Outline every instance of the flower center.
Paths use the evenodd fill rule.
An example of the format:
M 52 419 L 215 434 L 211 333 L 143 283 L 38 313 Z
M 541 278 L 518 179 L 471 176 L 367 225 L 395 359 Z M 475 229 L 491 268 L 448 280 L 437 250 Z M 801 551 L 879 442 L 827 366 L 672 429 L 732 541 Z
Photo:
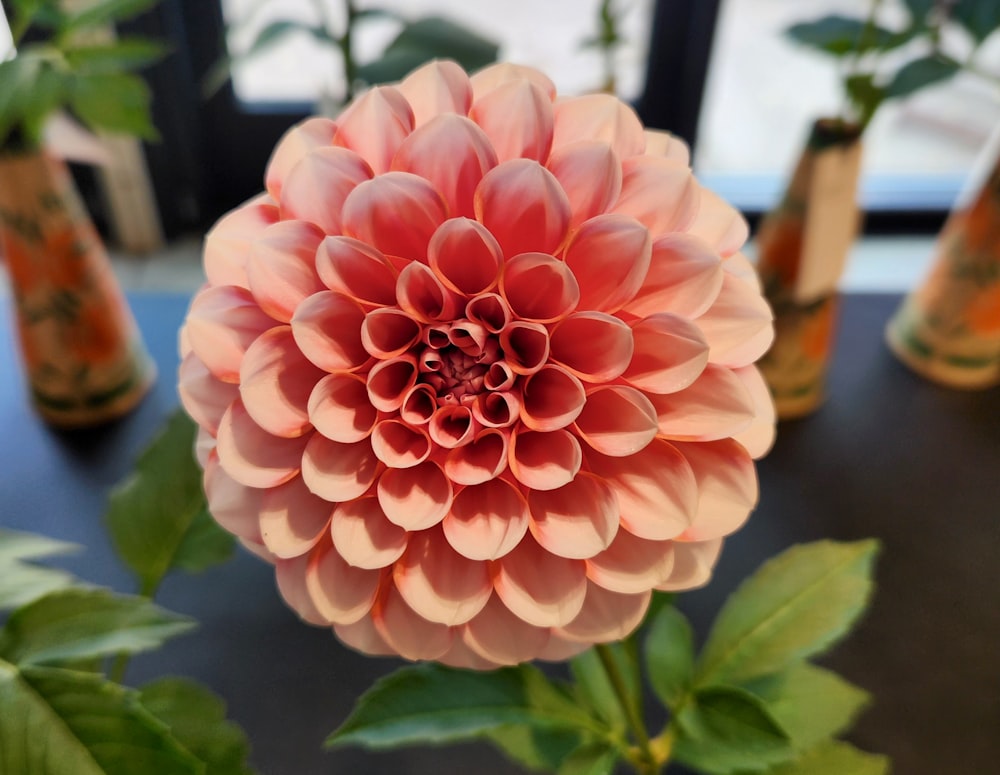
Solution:
M 430 385 L 436 392 L 438 405 L 455 404 L 469 405 L 490 387 L 488 377 L 492 365 L 503 357 L 497 338 L 478 324 L 467 320 L 462 320 L 451 323 L 432 326 L 424 331 L 423 348 L 418 352 L 419 381 Z

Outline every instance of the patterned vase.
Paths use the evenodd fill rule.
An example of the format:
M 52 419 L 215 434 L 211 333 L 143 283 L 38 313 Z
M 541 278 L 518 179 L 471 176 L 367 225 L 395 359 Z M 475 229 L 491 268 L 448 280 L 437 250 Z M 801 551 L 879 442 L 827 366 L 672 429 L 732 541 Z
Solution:
M 839 301 L 837 286 L 858 229 L 859 217 L 856 196 L 862 153 L 859 128 L 835 120 L 819 120 L 813 126 L 782 201 L 762 221 L 757 238 L 759 272 L 775 316 L 776 337 L 772 348 L 759 364 L 773 394 L 779 418 L 787 419 L 807 415 L 823 402 L 826 374 L 834 339 Z
M 44 419 L 56 427 L 85 427 L 109 421 L 130 411 L 146 393 L 155 379 L 155 366 L 145 349 L 131 313 L 121 291 L 100 238 L 84 208 L 64 162 L 41 151 L 22 151 L 14 153 L 0 153 L 0 250 L 9 272 L 24 370 L 33 403 Z

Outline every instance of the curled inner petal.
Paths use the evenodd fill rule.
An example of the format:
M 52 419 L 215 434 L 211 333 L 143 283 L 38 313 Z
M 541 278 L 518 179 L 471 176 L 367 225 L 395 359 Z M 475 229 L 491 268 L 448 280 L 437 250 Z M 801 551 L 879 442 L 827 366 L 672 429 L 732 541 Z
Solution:
M 513 321 L 500 334 L 500 344 L 506 356 L 507 363 L 512 371 L 518 374 L 531 374 L 540 370 L 548 359 L 550 348 L 548 330 L 541 324 L 524 321 Z
M 580 289 L 573 272 L 567 264 L 549 255 L 541 253 L 524 253 L 506 261 L 500 281 L 500 290 L 514 314 L 523 319 L 538 322 L 550 322 L 563 318 L 574 310 L 580 301 Z
M 498 429 L 486 428 L 478 434 L 471 443 L 451 450 L 446 458 L 444 468 L 448 478 L 456 484 L 465 485 L 481 484 L 496 478 L 505 470 L 508 447 L 508 436 Z
M 320 245 L 316 253 L 316 269 L 321 280 L 330 290 L 338 292 L 359 303 L 382 306 L 395 304 L 395 274 L 389 262 L 380 251 L 358 240 L 341 236 L 332 236 L 325 239 Z
M 550 490 L 559 488 L 573 480 L 579 471 L 582 463 L 582 455 L 579 443 L 572 434 L 564 430 L 556 430 L 551 432 L 517 431 L 512 435 L 509 453 L 509 463 L 511 471 L 519 482 L 532 489 L 539 490 Z
M 420 338 L 422 332 L 418 322 L 401 310 L 393 308 L 376 309 L 366 315 L 361 327 L 361 340 L 366 351 L 375 358 L 386 360 L 401 355 L 411 348 Z
M 583 385 L 577 378 L 561 367 L 549 364 L 525 379 L 523 384 L 520 417 L 525 426 L 533 430 L 550 431 L 568 426 L 577 419 L 583 410 L 586 399 Z
M 431 441 L 423 430 L 413 428 L 399 420 L 386 420 L 377 424 L 373 430 L 371 438 L 372 449 L 378 459 L 391 468 L 409 468 L 417 465 L 427 459 L 431 451 Z
M 503 259 L 500 247 L 493 236 L 479 222 L 466 218 L 453 218 L 443 223 L 435 233 L 428 247 L 428 261 L 431 268 L 445 286 L 454 292 L 469 296 L 474 296 L 491 290 L 498 279 Z

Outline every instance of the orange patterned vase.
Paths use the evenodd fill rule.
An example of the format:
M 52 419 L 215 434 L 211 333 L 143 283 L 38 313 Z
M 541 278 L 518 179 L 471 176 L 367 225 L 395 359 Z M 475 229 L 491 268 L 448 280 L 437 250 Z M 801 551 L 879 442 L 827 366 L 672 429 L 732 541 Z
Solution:
M 81 427 L 94 425 L 119 417 L 134 407 L 150 388 L 155 377 L 155 366 L 145 350 L 133 318 L 114 275 L 103 244 L 81 202 L 65 164 L 41 151 L 0 154 L 0 251 L 7 263 L 15 305 L 17 327 L 26 376 L 33 402 L 46 421 L 57 427 Z
M 775 316 L 776 340 L 759 365 L 772 391 L 779 418 L 787 419 L 806 415 L 821 405 L 836 325 L 839 298 L 836 290 L 849 251 L 857 233 L 859 218 L 856 195 L 861 158 L 860 132 L 855 126 L 823 119 L 815 123 L 781 203 L 763 219 L 757 239 L 759 272 Z

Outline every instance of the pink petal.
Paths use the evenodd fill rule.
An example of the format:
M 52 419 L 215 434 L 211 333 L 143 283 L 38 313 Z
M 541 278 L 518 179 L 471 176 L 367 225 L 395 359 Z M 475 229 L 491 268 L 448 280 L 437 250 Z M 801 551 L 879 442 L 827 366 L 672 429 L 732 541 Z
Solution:
M 494 479 L 487 482 L 466 487 L 459 492 L 442 524 L 444 535 L 448 542 L 459 554 L 472 560 L 495 560 L 510 552 L 520 543 L 528 529 L 528 508 L 524 497 L 516 487 L 502 479 Z
M 663 591 L 682 591 L 694 589 L 702 586 L 708 582 L 721 551 L 723 542 L 721 538 L 698 542 L 674 541 L 674 566 L 669 578 L 656 588 Z
M 587 560 L 587 576 L 592 582 L 608 590 L 628 594 L 638 594 L 656 587 L 668 580 L 674 565 L 673 541 L 650 541 L 636 537 L 626 530 L 619 529 L 609 548 Z
M 634 350 L 632 330 L 618 318 L 599 312 L 588 312 L 573 313 L 553 327 L 550 338 L 551 360 L 586 382 L 604 383 L 613 380 L 623 373 L 632 359 Z
M 627 313 L 642 317 L 661 312 L 668 312 L 685 317 L 692 318 L 703 314 L 717 298 L 723 282 L 723 272 L 720 258 L 701 240 L 684 233 L 671 233 L 661 237 L 653 243 L 650 266 L 641 287 L 636 295 L 625 307 Z
M 438 320 L 453 320 L 460 300 L 453 292 L 447 289 L 433 271 L 424 264 L 412 262 L 404 268 L 397 279 L 396 294 L 399 306 L 415 319 L 425 323 Z
M 580 288 L 580 308 L 614 313 L 630 302 L 642 286 L 650 265 L 652 246 L 648 230 L 635 219 L 617 214 L 607 214 L 597 216 L 583 223 L 570 240 L 564 255 L 565 261 L 578 281 Z
M 261 499 L 264 491 L 242 485 L 226 473 L 221 466 L 217 456 L 211 456 L 206 463 L 204 475 L 204 487 L 209 511 L 215 520 L 226 530 L 241 538 L 256 542 L 262 541 L 258 516 L 260 511 Z
M 400 409 L 419 376 L 417 362 L 413 356 L 406 355 L 379 362 L 369 371 L 367 385 L 369 401 L 375 408 L 385 412 L 394 412 Z
M 376 599 L 381 575 L 380 571 L 355 568 L 350 566 L 333 547 L 327 544 L 327 548 L 322 547 L 312 552 L 305 576 L 306 589 L 316 610 L 330 623 L 349 624 L 357 621 L 369 613 Z
M 410 468 L 426 460 L 431 451 L 431 441 L 424 431 L 410 427 L 400 420 L 384 420 L 376 425 L 371 436 L 371 444 L 376 457 L 391 468 Z
M 760 358 L 770 347 L 774 335 L 771 309 L 763 297 L 745 282 L 731 274 L 725 273 L 721 290 L 717 299 L 709 309 L 695 321 L 710 348 L 709 362 L 734 367 L 746 366 Z
M 754 405 L 754 419 L 749 427 L 734 436 L 735 440 L 741 444 L 754 460 L 763 457 L 772 447 L 776 434 L 776 415 L 774 403 L 771 393 L 759 370 L 753 365 L 733 370 L 750 394 Z
M 480 432 L 471 443 L 451 450 L 445 460 L 444 469 L 449 479 L 456 484 L 465 485 L 475 485 L 493 480 L 505 470 L 508 450 L 508 436 L 497 429 L 487 428 Z
M 205 428 L 199 427 L 196 433 L 194 453 L 196 461 L 203 469 L 207 465 L 210 455 L 216 454 L 217 440 Z
M 209 284 L 215 286 L 232 285 L 249 289 L 249 282 L 246 275 L 246 264 L 253 242 L 271 225 L 279 221 L 279 209 L 267 196 L 258 196 L 226 214 L 214 225 L 205 238 L 204 255 L 204 267 Z
M 276 563 L 277 559 L 261 544 L 238 536 L 237 540 L 240 545 L 253 555 L 272 565 Z
M 763 293 L 763 286 L 759 276 L 755 268 L 746 255 L 738 251 L 725 258 L 722 265 L 723 271 L 742 280 L 759 293 Z
M 365 380 L 355 375 L 337 373 L 327 375 L 314 386 L 307 405 L 310 421 L 321 434 L 333 441 L 348 443 L 358 442 L 369 436 L 378 418 L 378 411 L 370 403 Z
M 379 601 L 373 613 L 373 617 L 378 634 L 401 656 L 410 660 L 436 660 L 449 651 L 453 638 L 453 629 L 445 625 L 431 622 L 421 617 L 408 606 L 394 586 L 390 585 Z
M 651 395 L 650 399 L 655 409 L 660 432 L 666 438 L 693 441 L 708 441 L 730 437 L 748 428 L 753 420 L 755 411 L 754 401 L 742 381 L 728 368 L 709 364 L 695 382 L 684 390 L 667 395 Z
M 345 444 L 332 441 L 319 434 L 314 434 L 305 449 L 302 458 L 302 477 L 309 490 L 332 503 L 344 502 L 362 496 L 374 482 L 379 473 L 379 463 L 372 450 L 371 444 L 366 440 L 351 444 Z
M 570 217 L 570 205 L 568 197 L 554 176 L 537 162 L 527 159 L 515 159 L 501 164 L 486 174 L 476 191 L 475 200 L 475 216 L 496 238 L 507 258 L 529 252 L 556 253 L 566 236 Z
M 571 210 L 570 229 L 575 228 L 585 221 L 604 212 L 617 201 L 621 192 L 622 172 L 620 159 L 605 142 L 589 141 L 556 147 L 547 160 L 546 166 L 559 182 L 569 198 Z
M 550 100 L 554 100 L 556 95 L 556 88 L 553 82 L 540 71 L 530 67 L 506 62 L 502 62 L 487 67 L 472 75 L 470 82 L 473 89 L 474 99 L 479 99 L 489 92 L 507 83 L 526 80 L 541 88 Z
M 556 635 L 555 631 L 550 631 L 549 640 L 543 649 L 536 656 L 536 660 L 555 662 L 565 662 L 591 648 L 593 644 L 584 642 L 571 641 Z
M 333 512 L 330 530 L 334 546 L 347 563 L 357 568 L 377 569 L 389 566 L 401 556 L 407 545 L 408 535 L 406 531 L 388 521 L 375 496 L 366 496 L 348 502 L 339 504 Z
M 333 629 L 338 639 L 349 647 L 370 656 L 396 656 L 397 652 L 393 647 L 389 646 L 376 629 L 373 619 L 369 617 L 364 617 L 356 622 L 348 625 L 334 624 Z
M 458 628 L 448 651 L 437 660 L 440 664 L 466 670 L 476 670 L 480 671 L 495 670 L 503 665 L 483 658 L 467 645 L 460 634 L 463 628 Z
M 550 629 L 532 626 L 507 609 L 497 596 L 492 596 L 482 611 L 464 627 L 463 641 L 478 654 L 484 658 L 502 665 L 512 665 L 532 660 L 547 643 L 550 636 Z
M 331 119 L 323 117 L 311 117 L 295 125 L 286 131 L 276 146 L 267 165 L 265 176 L 265 185 L 269 194 L 276 200 L 280 199 L 283 182 L 294 166 L 314 148 L 332 145 L 337 126 Z
M 708 346 L 698 327 L 685 318 L 667 313 L 661 313 L 650 316 L 635 323 L 632 327 L 634 346 L 633 358 L 623 376 L 628 383 L 647 392 L 661 394 L 675 392 L 689 386 L 701 374 L 709 358 Z
M 502 84 L 475 100 L 469 112 L 469 117 L 482 128 L 492 144 L 500 161 L 523 158 L 544 162 L 552 148 L 554 120 L 552 103 L 543 90 L 526 79 Z
M 436 228 L 449 217 L 446 204 L 431 184 L 423 178 L 410 173 L 394 171 L 382 174 L 357 186 L 344 201 L 342 214 L 344 233 L 372 245 L 387 255 L 413 261 L 425 262 L 428 244 Z
M 583 605 L 587 586 L 584 561 L 557 557 L 545 550 L 527 535 L 515 549 L 494 563 L 494 587 L 503 604 L 515 615 L 529 624 L 539 627 L 558 627 L 569 623 L 578 615 Z
M 646 447 L 657 434 L 657 416 L 654 407 L 643 393 L 623 385 L 594 387 L 587 393 L 586 404 L 576 422 L 575 429 L 579 437 L 595 450 L 603 454 L 615 457 L 622 457 L 632 455 Z
M 247 349 L 259 335 L 278 323 L 263 312 L 247 290 L 232 286 L 203 288 L 193 299 L 185 325 L 186 335 L 193 351 L 215 377 L 225 382 L 238 383 L 240 365 Z
M 311 428 L 308 409 L 310 395 L 315 385 L 325 375 L 305 358 L 295 343 L 290 326 L 281 326 L 270 329 L 259 337 L 248 349 L 241 365 L 239 392 L 248 413 L 255 423 L 270 434 L 288 438 L 302 435 Z
M 408 547 L 402 558 L 393 567 L 393 580 L 401 596 L 418 615 L 432 622 L 450 625 L 464 624 L 481 611 L 492 594 L 492 582 L 486 562 L 470 560 L 455 552 L 438 529 L 423 531 L 411 536 Z
M 331 622 L 316 608 L 307 589 L 306 582 L 306 574 L 310 558 L 309 554 L 286 560 L 277 560 L 275 564 L 275 572 L 278 589 L 281 596 L 288 605 L 305 621 L 311 624 L 325 626 Z
M 252 247 L 247 267 L 250 289 L 261 308 L 272 317 L 283 322 L 290 321 L 299 303 L 309 296 L 324 288 L 315 270 L 316 250 L 324 235 L 315 225 L 302 221 L 282 221 L 266 229 Z
M 607 590 L 593 583 L 588 583 L 584 604 L 579 614 L 572 622 L 559 628 L 554 634 L 567 639 L 588 643 L 605 643 L 624 639 L 640 624 L 647 610 L 651 597 L 651 591 L 635 594 L 624 594 Z
M 530 490 L 528 494 L 528 501 L 531 514 L 530 531 L 540 545 L 554 555 L 572 559 L 586 559 L 597 555 L 609 546 L 619 527 L 619 507 L 615 493 L 605 481 L 589 473 L 581 472 L 569 483 L 555 490 L 545 491 Z
M 363 309 L 356 303 L 345 296 L 331 291 L 321 291 L 308 298 L 299 305 L 291 321 L 292 332 L 296 343 L 303 353 L 313 364 L 327 372 L 355 370 L 368 363 L 369 357 L 363 346 L 360 332 L 365 316 Z
M 621 526 L 638 537 L 656 541 L 670 539 L 680 534 L 692 524 L 698 507 L 699 488 L 691 464 L 674 446 L 660 439 L 656 439 L 638 453 L 627 457 L 610 457 L 588 450 L 586 456 L 590 472 L 605 479 L 618 496 Z
M 532 374 L 544 367 L 549 355 L 550 349 L 548 329 L 539 323 L 523 321 L 512 321 L 500 334 L 500 345 L 505 355 L 506 363 L 516 374 Z
M 557 148 L 579 141 L 596 140 L 607 144 L 621 159 L 644 153 L 646 142 L 643 126 L 635 111 L 616 97 L 609 94 L 595 93 L 561 100 L 554 105 L 555 128 L 553 145 Z
M 488 390 L 495 391 L 499 391 L 510 390 L 515 384 L 517 380 L 517 376 L 506 361 L 500 360 L 490 364 L 489 368 L 483 379 L 484 384 Z
M 393 305 L 396 301 L 395 294 L 396 275 L 390 263 L 380 251 L 358 240 L 341 236 L 326 237 L 319 247 L 316 256 L 316 270 L 323 283 L 330 289 L 364 305 L 383 306 Z
M 546 365 L 523 381 L 520 418 L 526 427 L 538 431 L 551 431 L 566 427 L 575 421 L 583 410 L 586 398 L 583 385 L 577 378 L 559 366 Z
M 340 234 L 342 230 L 342 211 L 348 197 L 359 184 L 372 178 L 373 172 L 368 163 L 357 154 L 345 148 L 331 147 L 320 147 L 308 153 L 289 173 L 284 181 L 280 203 L 281 215 L 283 219 L 307 221 L 314 224 L 327 234 Z
M 399 147 L 414 128 L 414 116 L 411 107 L 400 91 L 391 86 L 375 86 L 353 101 L 337 120 L 338 128 L 333 141 L 335 145 L 350 148 L 367 161 L 377 175 L 388 171 L 393 157 Z
M 511 439 L 508 458 L 510 469 L 519 482 L 532 489 L 543 490 L 553 490 L 569 483 L 579 472 L 582 461 L 582 454 L 578 440 L 566 430 L 543 432 L 516 430 Z
M 375 358 L 386 360 L 403 354 L 420 339 L 422 331 L 420 324 L 406 313 L 396 308 L 382 308 L 371 311 L 366 315 L 361 328 L 361 340 L 366 351 Z
M 510 427 L 518 418 L 520 410 L 521 402 L 517 395 L 509 391 L 498 391 L 480 395 L 472 407 L 473 418 L 484 427 L 493 429 Z
M 611 211 L 632 216 L 648 227 L 654 239 L 668 232 L 684 230 L 693 222 L 698 211 L 700 198 L 700 187 L 687 166 L 671 159 L 649 156 L 637 156 L 623 160 L 623 178 L 621 195 Z
M 213 435 L 217 435 L 219 422 L 231 403 L 239 396 L 237 385 L 223 382 L 214 377 L 201 360 L 192 352 L 183 358 L 179 370 L 178 394 L 184 409 L 195 421 L 198 425 L 207 430 Z
M 655 156 L 664 156 L 690 167 L 690 150 L 686 142 L 681 138 L 666 131 L 650 129 L 644 131 L 646 141 L 645 154 Z
M 267 549 L 278 558 L 287 559 L 305 554 L 315 545 L 325 533 L 334 507 L 330 503 L 312 494 L 307 488 L 301 477 L 296 477 L 285 484 L 265 491 L 262 498 L 260 512 L 260 532 L 262 540 Z
M 441 113 L 456 113 L 466 115 L 472 103 L 472 86 L 464 70 L 454 62 L 446 60 L 434 60 L 411 72 L 396 88 L 405 97 L 413 110 L 415 127 L 420 127 Z
M 693 220 L 685 227 L 687 232 L 702 239 L 723 257 L 727 257 L 741 248 L 749 237 L 749 227 L 744 217 L 730 205 L 709 189 L 700 186 L 700 206 Z
M 403 403 L 399 411 L 401 420 L 412 426 L 427 425 L 437 407 L 437 395 L 433 388 L 425 383 L 417 383 L 404 394 Z
M 452 449 L 472 443 L 477 427 L 471 411 L 467 406 L 446 405 L 438 408 L 432 416 L 428 428 L 431 438 L 440 447 L 444 449 Z
M 511 322 L 512 314 L 506 302 L 500 295 L 493 293 L 484 293 L 470 300 L 466 306 L 466 316 L 470 321 L 480 324 L 490 333 L 498 334 Z
M 308 436 L 297 438 L 281 438 L 268 433 L 253 422 L 242 401 L 238 399 L 231 405 L 220 422 L 218 436 L 218 454 L 223 469 L 236 481 L 249 487 L 270 488 L 291 480 L 298 472 L 302 463 L 302 455 Z
M 758 486 L 755 467 L 749 455 L 741 445 L 730 439 L 711 442 L 695 443 L 679 443 L 675 445 L 688 461 L 698 482 L 699 498 L 697 510 L 691 525 L 682 535 L 684 541 L 704 541 L 728 535 L 740 527 L 746 520 L 758 500 Z
M 504 266 L 500 281 L 500 291 L 515 315 L 522 319 L 541 323 L 559 320 L 574 311 L 580 301 L 580 290 L 573 272 L 566 263 L 544 253 L 524 253 L 509 259 Z
M 387 518 L 395 524 L 409 531 L 423 530 L 438 524 L 445 516 L 451 507 L 453 496 L 452 486 L 441 468 L 434 462 L 426 461 L 412 468 L 387 470 L 378 480 L 377 496 Z
M 453 218 L 443 223 L 435 233 L 428 247 L 429 266 L 447 289 L 466 296 L 474 296 L 492 290 L 499 277 L 503 256 L 499 245 L 490 233 L 479 222 L 466 218 Z
M 485 132 L 468 118 L 451 113 L 436 117 L 408 137 L 401 145 L 392 163 L 393 170 L 416 174 L 428 181 L 443 198 L 451 215 L 471 217 L 474 212 L 473 199 L 476 188 L 486 173 L 498 164 L 497 154 Z

